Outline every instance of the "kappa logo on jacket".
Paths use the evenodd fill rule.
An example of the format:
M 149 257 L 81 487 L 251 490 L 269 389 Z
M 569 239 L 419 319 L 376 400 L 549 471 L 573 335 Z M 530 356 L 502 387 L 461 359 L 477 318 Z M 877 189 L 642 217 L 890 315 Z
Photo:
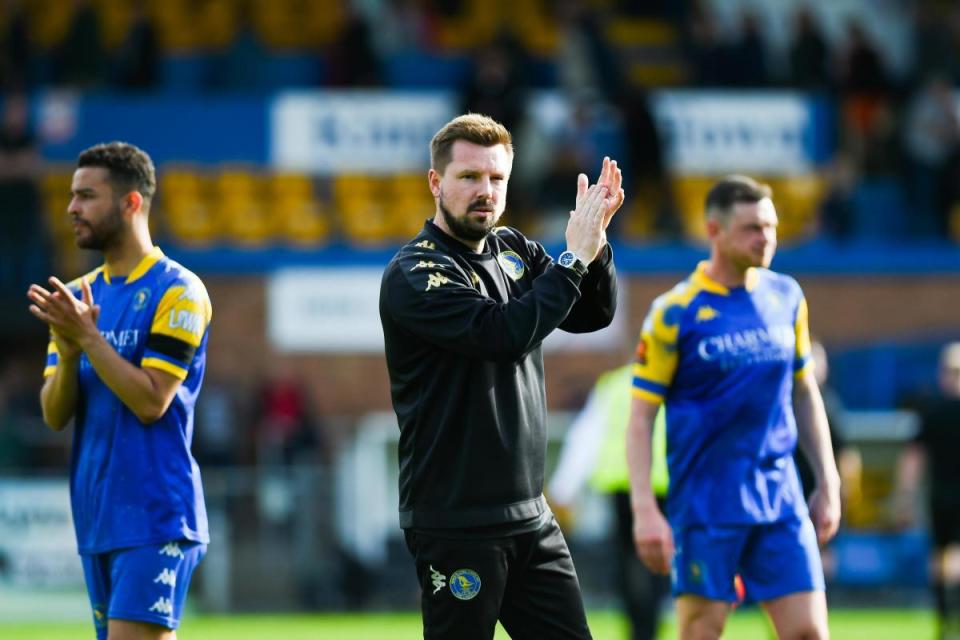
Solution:
M 443 284 L 449 283 L 449 279 L 445 276 L 438 272 L 434 272 L 428 276 L 428 280 L 427 285 L 425 291 L 428 291 L 432 288 L 439 288 Z
M 442 574 L 438 571 L 430 564 L 429 568 L 431 572 L 431 579 L 434 589 L 433 593 L 434 595 L 446 586 L 446 576 Z

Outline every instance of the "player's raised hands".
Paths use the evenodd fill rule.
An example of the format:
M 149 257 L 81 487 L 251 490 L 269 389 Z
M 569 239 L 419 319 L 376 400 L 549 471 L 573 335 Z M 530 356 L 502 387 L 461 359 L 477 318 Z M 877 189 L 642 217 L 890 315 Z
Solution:
M 613 216 L 622 205 L 625 197 L 622 185 L 622 173 L 615 161 L 605 156 L 597 183 L 590 187 L 588 178 L 585 173 L 578 176 L 576 203 L 576 209 L 570 213 L 571 219 L 568 225 L 566 236 L 567 240 L 567 248 L 577 254 L 584 262 L 589 263 L 598 257 L 606 243 L 606 230 Z M 599 200 L 589 200 L 589 195 L 600 191 Z
M 26 295 L 32 302 L 29 309 L 32 314 L 50 326 L 61 355 L 70 355 L 78 351 L 87 338 L 98 333 L 96 325 L 101 308 L 95 304 L 90 286 L 85 278 L 81 280 L 81 289 L 82 299 L 77 299 L 61 280 L 50 276 L 49 281 L 53 291 L 48 290 L 36 284 L 31 285 Z

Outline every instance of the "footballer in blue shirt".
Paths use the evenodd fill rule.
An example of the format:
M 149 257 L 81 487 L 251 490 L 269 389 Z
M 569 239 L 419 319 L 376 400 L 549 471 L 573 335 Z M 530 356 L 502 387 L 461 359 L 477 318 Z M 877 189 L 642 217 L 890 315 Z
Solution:
M 200 278 L 165 256 L 151 241 L 147 220 L 156 185 L 155 169 L 148 155 L 133 145 L 116 142 L 94 146 L 81 153 L 72 180 L 69 208 L 78 247 L 102 252 L 105 264 L 69 284 L 51 276 L 48 288 L 35 284 L 28 289 L 31 313 L 48 325 L 51 333 L 41 398 L 44 422 L 58 432 L 74 421 L 74 435 L 70 474 L 71 504 L 78 543 L 98 640 L 174 639 L 192 574 L 204 554 L 209 540 L 199 469 L 190 451 L 195 403 L 203 379 L 211 303 Z
M 713 186 L 706 197 L 706 224 L 711 254 L 688 278 L 654 301 L 637 344 L 627 445 L 635 544 L 639 555 L 652 570 L 670 574 L 676 603 L 680 638 L 720 639 L 731 604 L 739 599 L 734 577 L 740 576 L 748 598 L 761 603 L 781 638 L 827 639 L 827 611 L 819 546 L 835 535 L 840 519 L 839 475 L 834 460 L 826 415 L 812 367 L 806 301 L 796 280 L 768 269 L 776 249 L 778 220 L 769 187 L 744 176 L 728 176 Z M 667 456 L 670 484 L 664 517 L 657 505 L 649 480 L 651 426 L 661 403 L 666 409 Z M 798 442 L 812 465 L 816 484 L 807 505 L 792 457 Z

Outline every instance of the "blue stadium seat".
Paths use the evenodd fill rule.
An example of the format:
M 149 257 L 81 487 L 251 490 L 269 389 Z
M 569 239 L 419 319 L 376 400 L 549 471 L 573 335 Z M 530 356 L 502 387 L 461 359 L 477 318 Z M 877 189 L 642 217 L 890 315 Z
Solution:
M 871 240 L 900 240 L 909 229 L 910 212 L 906 204 L 906 199 L 901 186 L 893 180 L 876 178 L 866 179 L 854 190 L 853 203 L 855 227 L 855 235 L 858 239 Z
M 385 62 L 386 82 L 389 87 L 398 88 L 446 88 L 459 86 L 469 72 L 469 59 L 464 56 L 444 56 L 412 51 L 393 55 Z

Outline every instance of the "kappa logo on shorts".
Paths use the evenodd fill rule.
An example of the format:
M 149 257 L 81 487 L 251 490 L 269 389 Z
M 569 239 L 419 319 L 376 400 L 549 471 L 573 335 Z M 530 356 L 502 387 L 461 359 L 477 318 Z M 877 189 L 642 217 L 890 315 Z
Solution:
M 178 558 L 184 558 L 184 555 L 177 542 L 170 542 L 163 546 L 158 552 L 158 554 Z
M 457 599 L 464 600 L 469 600 L 474 598 L 479 592 L 481 588 L 481 580 L 479 575 L 474 571 L 470 569 L 461 569 L 454 572 L 450 577 L 450 589 L 452 593 Z
M 446 586 L 446 576 L 442 574 L 434 568 L 431 564 L 429 568 L 431 572 L 431 580 L 434 587 L 433 595 L 434 595 Z
M 172 569 L 164 568 L 153 581 L 155 583 L 159 583 L 174 587 L 176 586 L 176 573 Z
M 510 278 L 516 281 L 522 278 L 525 270 L 525 265 L 522 259 L 516 252 L 510 251 L 501 252 L 497 257 L 497 262 Z
M 173 612 L 172 600 L 169 598 L 159 597 L 155 603 L 147 610 L 151 612 L 157 612 L 166 615 L 171 615 Z

